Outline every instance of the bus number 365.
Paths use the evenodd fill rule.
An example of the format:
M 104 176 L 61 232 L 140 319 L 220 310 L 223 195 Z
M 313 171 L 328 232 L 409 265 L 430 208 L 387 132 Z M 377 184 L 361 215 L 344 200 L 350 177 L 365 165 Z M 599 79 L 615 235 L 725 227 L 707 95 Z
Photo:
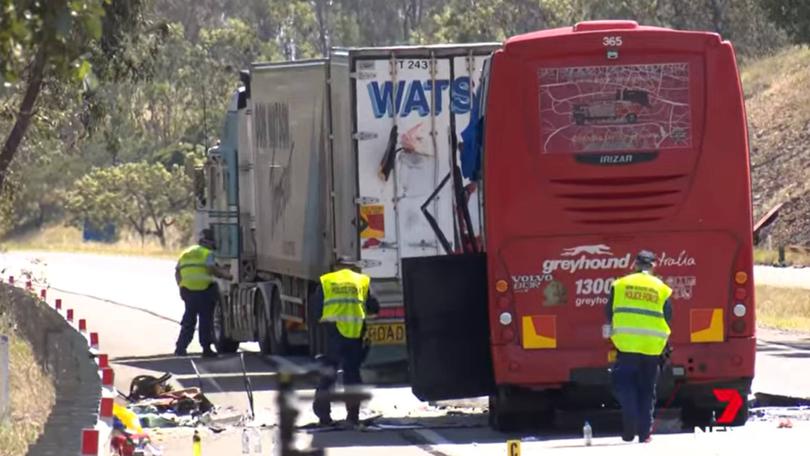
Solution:
M 609 293 L 610 290 L 615 278 L 599 278 L 597 279 L 580 279 L 575 282 L 576 286 L 576 295 L 597 295 L 605 293 Z

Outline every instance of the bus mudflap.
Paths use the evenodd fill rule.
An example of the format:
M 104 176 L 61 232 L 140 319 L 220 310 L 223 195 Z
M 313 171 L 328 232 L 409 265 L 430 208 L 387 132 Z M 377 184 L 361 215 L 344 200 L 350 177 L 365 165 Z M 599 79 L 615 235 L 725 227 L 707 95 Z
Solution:
M 406 335 L 412 391 L 421 400 L 443 400 L 490 395 L 494 388 L 494 378 L 490 345 L 488 315 L 486 254 L 464 254 L 408 258 L 403 259 L 403 285 L 406 327 Z

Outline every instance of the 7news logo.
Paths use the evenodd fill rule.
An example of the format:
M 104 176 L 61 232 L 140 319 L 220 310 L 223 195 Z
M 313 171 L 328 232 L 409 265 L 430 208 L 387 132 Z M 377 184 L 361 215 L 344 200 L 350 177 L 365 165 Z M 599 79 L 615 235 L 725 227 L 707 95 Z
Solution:
M 716 400 L 727 404 L 720 416 L 716 418 L 716 423 L 726 425 L 733 423 L 742 409 L 743 399 L 738 390 L 734 389 L 722 389 L 716 388 L 712 390 Z
M 712 432 L 719 430 L 728 430 L 727 427 L 733 424 L 736 420 L 739 414 L 743 409 L 743 398 L 737 389 L 731 389 L 716 388 L 711 391 L 718 402 L 726 403 L 719 417 L 715 417 L 714 412 L 712 412 L 712 420 L 708 426 L 704 427 L 694 427 L 695 433 Z

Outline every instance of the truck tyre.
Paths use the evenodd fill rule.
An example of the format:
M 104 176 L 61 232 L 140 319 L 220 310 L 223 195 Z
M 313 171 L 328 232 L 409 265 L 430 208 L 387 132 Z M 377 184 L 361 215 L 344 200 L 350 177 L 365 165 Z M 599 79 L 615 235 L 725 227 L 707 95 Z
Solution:
M 257 290 L 255 300 L 257 323 L 257 338 L 261 353 L 265 355 L 272 354 L 271 321 L 268 314 L 264 296 L 259 290 Z
M 574 118 L 575 124 L 578 125 L 584 125 L 585 123 L 585 116 L 583 115 L 575 115 Z
M 270 307 L 271 311 L 270 328 L 270 332 L 272 353 L 276 355 L 283 356 L 289 354 L 290 350 L 285 322 L 281 317 L 281 313 L 282 303 L 278 287 L 274 287 Z
M 213 322 L 214 342 L 218 353 L 228 354 L 236 352 L 239 348 L 239 342 L 231 339 L 226 336 L 224 326 L 224 313 L 222 303 L 222 297 L 220 297 L 215 306 Z
M 634 113 L 628 113 L 625 117 L 627 123 L 631 124 L 635 124 L 637 121 L 637 115 Z
M 323 325 L 319 324 L 320 314 L 319 316 L 317 310 L 308 302 L 306 303 L 307 327 L 307 331 L 309 346 L 309 352 L 310 356 L 314 357 L 319 354 L 323 354 L 325 350 L 325 335 Z M 311 296 L 315 291 L 311 291 L 309 295 Z

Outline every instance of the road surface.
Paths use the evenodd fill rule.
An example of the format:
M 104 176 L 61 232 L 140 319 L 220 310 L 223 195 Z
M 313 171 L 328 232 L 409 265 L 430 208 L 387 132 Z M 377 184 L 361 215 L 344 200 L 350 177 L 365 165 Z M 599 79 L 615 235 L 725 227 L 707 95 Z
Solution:
M 657 435 L 651 445 L 625 444 L 599 426 L 595 426 L 593 448 L 584 447 L 580 434 L 563 432 L 545 435 L 503 435 L 486 428 L 485 402 L 481 399 L 450 403 L 449 408 L 422 403 L 404 386 L 386 386 L 375 389 L 374 397 L 364 410 L 366 416 L 381 414 L 390 425 L 419 424 L 417 428 L 369 432 L 335 431 L 301 435 L 303 440 L 328 448 L 331 455 L 429 455 L 440 456 L 505 454 L 507 439 L 522 438 L 523 454 L 536 454 L 553 449 L 562 454 L 649 454 L 651 449 L 656 454 L 740 454 L 806 447 L 810 440 L 810 422 L 796 421 L 792 430 L 777 430 L 773 421 L 752 422 L 732 432 L 698 435 L 684 433 Z M 14 252 L 0 255 L 0 269 L 4 278 L 25 270 L 50 286 L 49 300 L 59 297 L 82 318 L 87 318 L 90 330 L 99 332 L 102 351 L 110 355 L 115 367 L 117 388 L 128 391 L 130 379 L 136 375 L 170 372 L 181 386 L 198 386 L 190 358 L 171 357 L 183 307 L 173 280 L 174 261 L 132 257 L 58 253 Z M 761 334 L 754 391 L 810 397 L 810 339 L 766 330 Z M 195 360 L 203 371 L 203 387 L 208 397 L 228 415 L 238 417 L 249 409 L 241 375 L 232 373 L 239 370 L 238 357 L 225 357 L 214 361 Z M 273 365 L 257 354 L 256 344 L 243 344 L 250 378 L 256 391 L 254 399 L 258 423 L 268 425 L 262 431 L 265 450 L 270 447 L 275 420 L 275 371 Z M 239 453 L 241 428 L 231 427 L 218 435 L 204 429 L 203 446 L 205 455 L 230 455 Z M 151 434 L 167 455 L 184 455 L 190 452 L 192 429 L 151 429 Z M 798 271 L 789 280 L 769 270 L 761 276 L 758 268 L 755 279 L 779 285 L 810 282 L 805 280 L 810 271 Z M 298 424 L 316 421 L 305 401 Z M 342 418 L 346 412 L 336 406 L 334 418 Z M 303 358 L 290 358 L 289 362 L 303 364 L 309 361 Z M 201 350 L 195 341 L 190 348 L 191 353 Z M 302 389 L 299 394 L 312 395 L 312 389 Z
M 756 266 L 754 274 L 755 283 L 765 285 L 785 287 L 810 289 L 810 268 L 793 268 L 791 267 L 785 268 L 769 266 Z

